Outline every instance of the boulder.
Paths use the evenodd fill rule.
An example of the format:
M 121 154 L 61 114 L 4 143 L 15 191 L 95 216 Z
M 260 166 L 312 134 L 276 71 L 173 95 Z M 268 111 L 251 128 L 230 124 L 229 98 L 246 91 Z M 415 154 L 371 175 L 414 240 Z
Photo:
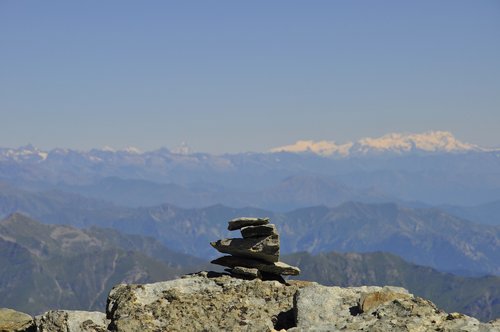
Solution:
M 232 220 L 228 222 L 228 230 L 232 231 L 233 230 L 237 230 L 247 226 L 253 226 L 264 225 L 269 223 L 269 218 L 261 218 L 245 217 L 241 217 Z
M 409 294 L 405 289 L 397 287 L 352 287 L 346 288 L 315 285 L 297 290 L 294 301 L 294 308 L 296 323 L 296 327 L 289 329 L 288 332 L 311 331 L 416 331 L 468 331 L 472 332 L 495 331 L 500 331 L 495 323 L 482 323 L 474 318 L 459 314 L 447 314 L 439 309 L 430 301 Z
M 6 308 L 0 308 L 0 332 L 35 332 L 35 327 L 33 319 L 30 315 L 10 309 Z
M 37 328 L 37 332 L 104 332 L 108 331 L 109 320 L 107 320 L 105 314 L 101 312 L 73 311 L 67 310 L 57 310 L 55 311 L 49 311 L 41 315 L 35 317 L 35 321 Z
M 248 258 L 243 257 L 229 256 L 224 256 L 211 261 L 211 263 L 232 268 L 238 266 L 246 267 L 251 268 L 255 268 L 263 272 L 279 275 L 297 275 L 300 273 L 300 269 L 282 262 L 278 262 L 270 263 Z
M 278 236 L 267 236 L 269 237 L 249 238 L 243 239 L 239 238 L 231 239 L 224 239 L 213 242 L 210 243 L 214 248 L 220 252 L 230 254 L 230 255 L 248 257 L 258 259 L 268 262 L 277 262 L 279 259 L 279 253 L 280 245 Z
M 110 330 L 123 332 L 144 331 L 270 331 L 274 328 L 287 328 L 294 322 L 292 314 L 293 297 L 299 286 L 291 285 L 285 285 L 276 281 L 246 280 L 235 278 L 225 275 L 204 272 L 180 279 L 157 283 L 141 285 L 119 285 L 113 288 L 108 298 L 107 313 L 111 320 Z

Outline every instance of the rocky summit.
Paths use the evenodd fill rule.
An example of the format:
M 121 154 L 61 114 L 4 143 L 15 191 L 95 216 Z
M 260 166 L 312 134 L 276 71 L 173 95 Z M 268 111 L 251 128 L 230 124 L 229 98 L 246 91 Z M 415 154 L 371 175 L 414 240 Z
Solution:
M 210 243 L 214 248 L 220 252 L 229 254 L 231 255 L 221 257 L 212 261 L 213 264 L 221 265 L 227 267 L 226 271 L 228 271 L 232 276 L 247 279 L 253 279 L 257 278 L 262 279 L 279 280 L 285 282 L 280 275 L 298 275 L 301 269 L 289 265 L 279 261 L 280 247 L 279 235 L 275 224 L 269 224 L 269 218 L 261 218 L 241 217 L 232 220 L 228 222 L 228 230 L 240 230 L 242 238 L 223 239 Z
M 115 286 L 109 294 L 106 313 L 61 310 L 48 312 L 34 318 L 9 310 L 0 310 L 0 331 L 5 332 L 37 331 L 42 332 L 107 332 L 200 331 L 247 331 L 251 332 L 274 331 L 300 332 L 305 331 L 443 331 L 500 332 L 500 320 L 483 323 L 474 318 L 458 313 L 446 313 L 427 300 L 413 295 L 403 288 L 367 286 L 343 288 L 323 286 L 313 282 L 291 281 L 284 283 L 274 280 L 265 281 L 260 279 L 247 280 L 213 272 L 199 272 L 176 280 L 147 284 L 122 284 Z

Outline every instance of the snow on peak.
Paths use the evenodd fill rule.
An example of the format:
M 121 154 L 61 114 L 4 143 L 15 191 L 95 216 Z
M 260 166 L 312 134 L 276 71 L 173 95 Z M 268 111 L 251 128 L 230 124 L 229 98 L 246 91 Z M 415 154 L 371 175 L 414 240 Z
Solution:
M 113 147 L 106 145 L 102 147 L 101 150 L 101 151 L 108 152 L 116 152 L 116 148 L 115 150 Z
M 189 145 L 185 142 L 181 142 L 180 146 L 176 147 L 177 148 L 172 149 L 172 152 L 176 154 L 186 155 L 191 154 L 192 151 Z
M 342 156 L 346 156 L 349 154 L 349 150 L 353 144 L 351 143 L 347 143 L 342 145 L 338 145 L 333 141 L 322 141 L 304 140 L 300 140 L 295 143 L 291 145 L 283 146 L 271 149 L 270 152 L 292 152 L 297 153 L 306 152 L 310 152 L 324 156 L 328 156 L 337 154 Z
M 142 154 L 142 152 L 141 150 L 137 148 L 132 146 L 128 146 L 124 148 L 115 148 L 111 146 L 107 145 L 106 145 L 101 148 L 101 149 L 95 151 L 97 151 L 109 153 L 118 153 L 122 152 L 129 154 Z
M 413 134 L 391 133 L 378 138 L 364 138 L 358 141 L 360 152 L 364 152 L 364 150 L 384 151 L 405 152 L 416 150 L 414 149 L 429 152 L 455 152 L 480 149 L 478 146 L 462 142 L 456 139 L 452 133 L 445 131 L 429 131 L 418 134 Z
M 142 151 L 138 148 L 131 146 L 127 146 L 129 147 L 125 147 L 122 151 L 123 151 L 130 154 L 142 154 Z
M 343 157 L 351 155 L 362 155 L 376 153 L 390 152 L 399 154 L 412 151 L 433 152 L 454 152 L 477 151 L 482 150 L 479 146 L 462 142 L 456 139 L 451 132 L 444 131 L 430 131 L 418 134 L 391 133 L 377 138 L 362 138 L 355 143 L 351 142 L 339 145 L 332 141 L 323 141 L 301 140 L 291 145 L 283 146 L 271 149 L 270 152 L 292 152 L 297 153 L 306 152 L 310 152 L 325 156 L 338 156 Z
M 12 148 L 3 149 L 1 154 L 0 159 L 10 159 L 16 161 L 28 161 L 28 160 L 37 162 L 44 161 L 48 156 L 48 152 L 42 151 L 30 144 L 21 147 L 12 149 Z

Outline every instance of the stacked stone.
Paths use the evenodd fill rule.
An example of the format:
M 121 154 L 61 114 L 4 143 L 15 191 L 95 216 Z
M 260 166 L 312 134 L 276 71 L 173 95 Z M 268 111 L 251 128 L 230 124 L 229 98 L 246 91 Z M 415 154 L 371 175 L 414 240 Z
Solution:
M 223 239 L 210 243 L 218 252 L 230 254 L 214 260 L 211 263 L 227 267 L 227 271 L 233 276 L 247 279 L 282 280 L 281 275 L 298 275 L 301 271 L 297 268 L 279 261 L 280 244 L 278 232 L 275 225 L 269 223 L 269 218 L 251 218 L 244 217 L 231 220 L 228 224 L 228 231 L 240 230 L 242 238 Z

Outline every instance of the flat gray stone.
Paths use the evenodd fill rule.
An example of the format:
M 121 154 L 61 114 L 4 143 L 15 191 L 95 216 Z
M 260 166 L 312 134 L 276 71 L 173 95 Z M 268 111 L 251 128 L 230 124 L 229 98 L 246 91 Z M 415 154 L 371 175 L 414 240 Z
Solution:
M 258 269 L 254 268 L 240 267 L 242 266 L 235 266 L 235 267 L 228 270 L 232 274 L 246 278 L 253 279 L 259 278 L 260 279 L 262 277 Z
M 228 230 L 232 231 L 233 230 L 241 229 L 242 227 L 251 226 L 264 225 L 269 223 L 269 218 L 261 218 L 243 217 L 239 217 L 241 218 L 236 218 L 228 222 Z
M 210 262 L 213 264 L 224 266 L 232 268 L 239 266 L 258 269 L 259 271 L 279 275 L 297 275 L 300 273 L 300 269 L 282 262 L 276 262 L 270 263 L 252 259 L 240 257 L 230 256 L 224 256 Z
M 249 226 L 248 226 L 241 228 L 241 233 L 243 238 L 263 237 L 265 236 L 278 235 L 276 227 L 274 224 L 265 224 L 267 225 Z
M 279 259 L 279 248 L 280 248 L 278 236 L 269 236 L 267 237 L 242 239 L 240 238 L 219 240 L 215 242 L 211 242 L 211 245 L 220 252 L 238 256 L 248 257 L 263 260 L 267 262 L 277 262 Z

